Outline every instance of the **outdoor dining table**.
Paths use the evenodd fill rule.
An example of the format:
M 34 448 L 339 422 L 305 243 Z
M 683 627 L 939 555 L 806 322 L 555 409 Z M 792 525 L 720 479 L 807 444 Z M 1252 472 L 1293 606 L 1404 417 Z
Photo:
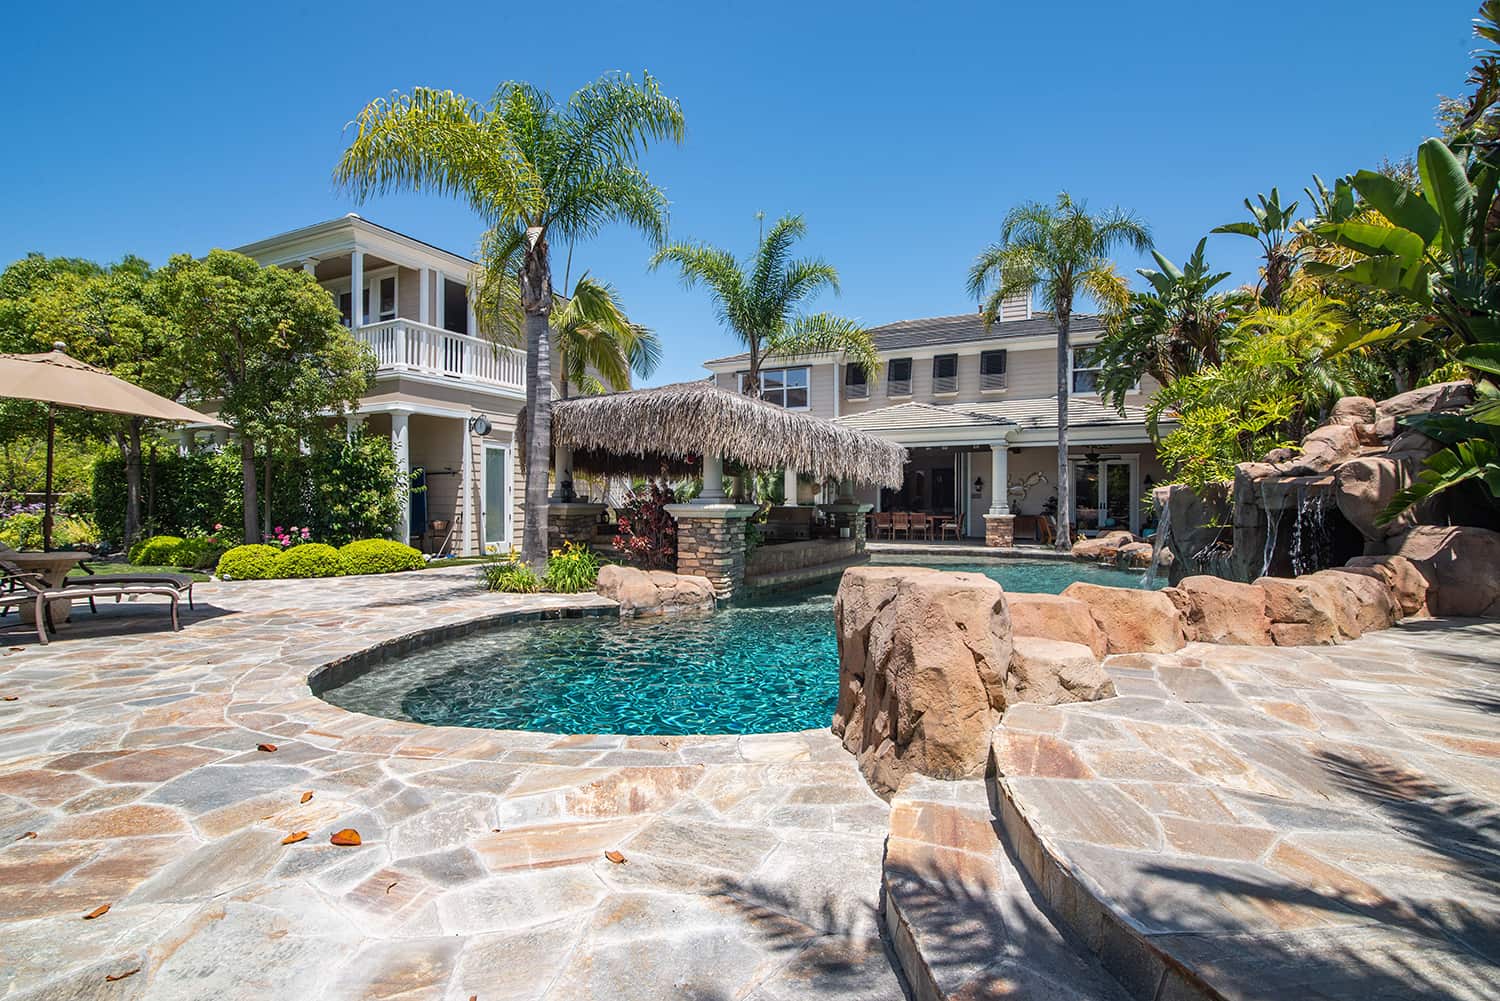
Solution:
M 10 552 L 5 554 L 4 561 L 20 570 L 39 574 L 48 589 L 61 588 L 69 572 L 87 558 L 89 554 L 80 552 L 49 551 L 45 552 Z M 69 620 L 72 601 L 69 597 L 50 600 L 49 605 L 53 626 L 58 627 Z M 22 620 L 35 625 L 35 604 L 29 603 L 18 607 Z

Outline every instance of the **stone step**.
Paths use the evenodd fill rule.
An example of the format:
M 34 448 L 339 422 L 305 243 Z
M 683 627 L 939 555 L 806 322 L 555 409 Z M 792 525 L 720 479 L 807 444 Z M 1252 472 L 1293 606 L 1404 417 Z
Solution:
M 1095 960 L 1060 931 L 1040 904 L 1040 896 L 1014 863 L 997 834 L 985 781 L 953 782 L 910 779 L 893 801 L 883 869 L 885 925 L 915 1001 L 988 1001 L 1127 1001 L 1127 996 Z

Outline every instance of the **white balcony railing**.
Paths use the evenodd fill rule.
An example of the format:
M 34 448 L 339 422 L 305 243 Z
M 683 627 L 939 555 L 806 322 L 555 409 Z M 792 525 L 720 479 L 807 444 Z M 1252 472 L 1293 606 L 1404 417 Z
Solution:
M 395 319 L 359 327 L 354 337 L 373 348 L 380 371 L 407 372 L 518 390 L 525 387 L 525 353 L 517 349 L 495 345 L 478 337 L 456 333 L 407 319 Z

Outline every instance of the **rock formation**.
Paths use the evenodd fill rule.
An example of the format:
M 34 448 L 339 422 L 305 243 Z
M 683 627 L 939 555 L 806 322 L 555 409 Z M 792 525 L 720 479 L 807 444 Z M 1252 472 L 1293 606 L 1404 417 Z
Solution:
M 596 590 L 601 596 L 619 602 L 621 617 L 660 615 L 715 608 L 715 594 L 711 583 L 704 577 L 681 575 L 663 571 L 648 571 L 607 563 L 600 569 Z

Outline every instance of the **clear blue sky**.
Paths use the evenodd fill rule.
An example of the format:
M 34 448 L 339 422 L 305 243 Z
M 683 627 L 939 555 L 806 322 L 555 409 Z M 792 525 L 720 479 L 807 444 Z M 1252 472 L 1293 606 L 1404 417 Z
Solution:
M 472 250 L 481 228 L 462 205 L 434 196 L 388 197 L 357 206 L 329 182 L 349 122 L 369 98 L 420 84 L 485 98 L 502 79 L 527 80 L 562 96 L 606 70 L 652 71 L 684 105 L 687 142 L 652 154 L 647 166 L 672 199 L 672 234 L 750 251 L 756 239 L 755 213 L 804 212 L 811 231 L 804 247 L 840 269 L 844 295 L 819 304 L 870 323 L 971 310 L 964 273 L 1010 204 L 1067 190 L 1100 208 L 1119 203 L 1146 218 L 1162 251 L 1180 261 L 1211 227 L 1241 215 L 1241 198 L 1274 185 L 1298 195 L 1314 170 L 1326 178 L 1403 155 L 1430 133 L 1437 95 L 1463 92 L 1476 0 L 1262 3 L 1032 3 L 936 4 L 699 2 L 671 5 L 576 2 L 564 5 L 303 2 L 292 4 L 69 4 L 23 3 L 5 15 L 12 41 L 0 66 L 9 140 L 0 162 L 0 264 L 32 251 L 113 260 L 131 251 L 159 264 L 171 254 L 237 245 L 349 211 L 462 253 Z M 669 354 L 653 383 L 700 376 L 700 360 L 739 349 L 717 323 L 703 291 L 683 291 L 673 273 L 646 271 L 649 250 L 638 236 L 618 230 L 576 250 L 575 263 L 617 284 L 633 317 L 659 330 Z M 1224 235 L 1210 239 L 1210 261 L 1252 281 L 1254 244 Z M 542 24 L 521 21 L 528 9 L 546 12 Z

